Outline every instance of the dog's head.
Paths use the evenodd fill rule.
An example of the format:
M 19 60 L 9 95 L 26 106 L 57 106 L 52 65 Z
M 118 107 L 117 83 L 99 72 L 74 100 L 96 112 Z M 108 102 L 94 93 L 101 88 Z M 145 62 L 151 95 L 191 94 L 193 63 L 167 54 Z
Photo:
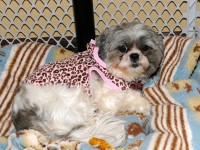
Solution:
M 103 32 L 97 37 L 96 42 L 99 49 L 99 57 L 106 63 L 108 71 L 114 75 L 118 77 L 122 78 L 127 81 L 132 81 L 137 79 L 144 78 L 148 77 L 155 73 L 158 68 L 160 63 L 163 56 L 163 44 L 162 37 L 157 34 L 153 29 L 145 25 L 138 23 L 125 23 L 127 24 L 118 25 L 114 27 L 108 29 Z

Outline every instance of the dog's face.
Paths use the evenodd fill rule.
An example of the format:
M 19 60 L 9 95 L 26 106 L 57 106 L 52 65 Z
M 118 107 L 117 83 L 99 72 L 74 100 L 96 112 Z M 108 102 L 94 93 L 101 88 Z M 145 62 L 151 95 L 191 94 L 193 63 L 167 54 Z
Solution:
M 96 40 L 97 45 L 99 48 L 99 55 L 102 60 L 106 63 L 108 71 L 114 75 L 121 78 L 125 79 L 127 81 L 131 81 L 151 76 L 158 68 L 160 63 L 163 56 L 163 44 L 162 37 L 157 34 L 153 29 L 145 25 L 138 23 L 128 23 L 126 24 L 119 25 L 106 30 L 101 34 L 100 34 Z

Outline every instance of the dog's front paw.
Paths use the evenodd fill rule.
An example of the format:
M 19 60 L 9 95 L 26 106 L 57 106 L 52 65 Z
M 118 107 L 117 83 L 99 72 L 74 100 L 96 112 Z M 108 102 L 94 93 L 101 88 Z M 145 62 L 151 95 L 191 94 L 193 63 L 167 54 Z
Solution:
M 144 97 L 140 96 L 142 97 L 140 97 L 135 100 L 134 101 L 133 106 L 129 109 L 132 109 L 130 110 L 140 114 L 145 115 L 145 116 L 150 115 L 150 111 L 151 105 L 148 100 Z
M 144 104 L 146 105 L 142 105 L 140 106 L 136 109 L 136 113 L 139 113 L 146 116 L 150 115 L 150 111 L 151 105 L 148 101 L 147 103 Z

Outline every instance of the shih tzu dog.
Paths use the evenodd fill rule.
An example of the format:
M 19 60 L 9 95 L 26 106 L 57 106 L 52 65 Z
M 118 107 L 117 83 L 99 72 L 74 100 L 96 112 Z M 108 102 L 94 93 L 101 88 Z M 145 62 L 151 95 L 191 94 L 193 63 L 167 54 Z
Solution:
M 116 147 L 123 143 L 126 138 L 124 122 L 116 117 L 115 114 L 122 111 L 128 111 L 149 114 L 150 106 L 146 98 L 141 95 L 142 84 L 157 71 L 163 55 L 163 45 L 162 38 L 151 28 L 145 25 L 138 23 L 127 23 L 113 27 L 106 30 L 96 38 L 96 41 L 92 40 L 87 46 L 87 50 L 71 57 L 71 58 L 47 64 L 35 71 L 26 79 L 22 83 L 14 99 L 12 107 L 12 119 L 17 131 L 25 129 L 34 129 L 39 131 L 44 134 L 47 138 L 55 140 L 60 139 L 64 140 L 68 139 L 77 140 L 81 142 L 87 142 L 92 137 L 97 137 L 106 140 Z

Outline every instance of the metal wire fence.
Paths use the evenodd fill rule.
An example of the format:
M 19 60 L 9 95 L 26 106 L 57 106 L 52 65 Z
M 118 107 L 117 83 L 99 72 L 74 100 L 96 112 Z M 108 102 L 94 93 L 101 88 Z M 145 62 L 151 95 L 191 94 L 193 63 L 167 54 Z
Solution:
M 62 0 L 58 1 L 54 0 L 0 0 L 0 42 L 1 46 L 26 41 L 38 41 L 53 44 L 67 48 L 72 49 L 76 48 L 76 39 L 75 22 L 73 10 L 73 4 L 71 0 Z M 146 0 L 93 0 L 93 4 L 95 27 L 95 31 L 96 35 L 100 34 L 104 29 L 110 26 L 124 22 L 138 21 L 146 24 L 150 26 L 164 37 L 170 35 L 181 35 L 186 36 L 186 35 L 194 37 L 196 29 L 200 28 L 200 3 L 196 0 Z

